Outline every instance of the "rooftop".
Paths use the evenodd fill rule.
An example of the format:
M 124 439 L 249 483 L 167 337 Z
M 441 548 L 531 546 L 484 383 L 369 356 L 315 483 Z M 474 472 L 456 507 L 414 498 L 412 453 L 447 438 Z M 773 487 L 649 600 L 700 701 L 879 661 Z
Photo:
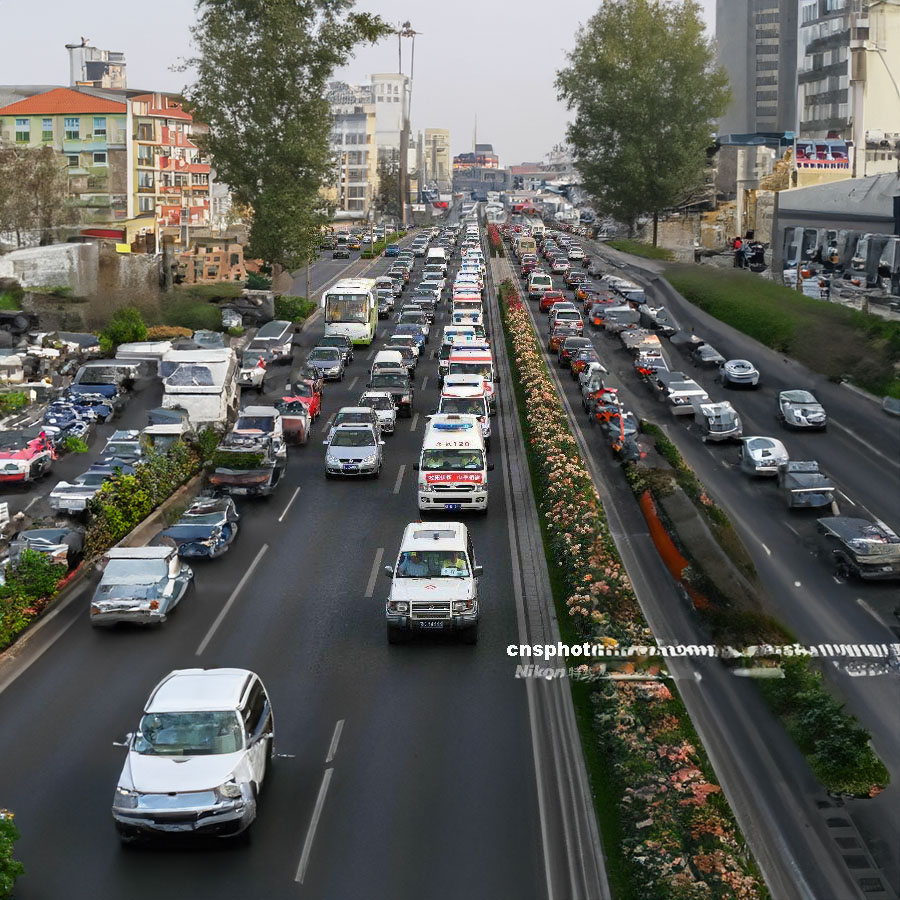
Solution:
M 0 115 L 44 115 L 65 114 L 126 113 L 126 106 L 125 102 L 111 100 L 90 95 L 68 88 L 60 87 L 12 103 L 0 109 Z

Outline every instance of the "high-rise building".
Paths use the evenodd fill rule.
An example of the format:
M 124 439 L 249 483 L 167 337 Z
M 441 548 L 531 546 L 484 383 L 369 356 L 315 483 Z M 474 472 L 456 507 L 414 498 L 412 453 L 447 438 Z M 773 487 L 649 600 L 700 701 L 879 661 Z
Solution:
M 121 90 L 127 88 L 125 53 L 116 51 L 102 50 L 87 44 L 88 38 L 81 38 L 81 44 L 65 44 L 70 60 L 70 87 L 83 86 Z
M 339 210 L 350 214 L 355 218 L 367 217 L 377 186 L 376 109 L 372 85 L 350 85 L 340 82 L 329 84 L 327 96 L 334 116 L 330 144 L 337 161 L 337 177 L 332 197 Z
M 452 179 L 450 149 L 450 133 L 448 129 L 426 128 L 424 134 L 423 150 L 424 164 L 424 179 L 427 185 L 435 184 L 440 191 L 450 190 Z
M 407 106 L 410 83 L 409 77 L 400 73 L 371 74 L 371 88 L 375 110 L 375 135 L 379 156 L 398 160 Z
M 716 0 L 716 35 L 718 62 L 727 69 L 731 83 L 732 101 L 719 123 L 719 134 L 737 134 L 792 131 L 795 127 L 796 100 L 798 0 Z M 841 0 L 821 0 L 828 3 Z

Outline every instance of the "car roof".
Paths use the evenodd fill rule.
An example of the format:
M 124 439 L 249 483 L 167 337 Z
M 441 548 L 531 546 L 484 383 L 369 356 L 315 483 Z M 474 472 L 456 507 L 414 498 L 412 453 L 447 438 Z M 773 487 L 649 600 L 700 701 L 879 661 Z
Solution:
M 107 551 L 105 555 L 108 559 L 140 559 L 144 560 L 153 559 L 164 559 L 170 556 L 174 548 L 154 546 L 155 547 L 112 548 Z
M 463 523 L 453 522 L 426 523 L 420 522 L 414 522 L 406 526 L 401 542 L 401 551 L 422 550 L 458 549 L 466 546 L 467 528 Z
M 346 406 L 340 408 L 337 412 L 336 416 L 352 413 L 369 414 L 371 413 L 371 409 L 366 406 Z
M 154 690 L 145 707 L 145 713 L 238 709 L 247 685 L 255 675 L 248 670 L 232 668 L 215 669 L 189 669 L 173 671 L 166 676 Z

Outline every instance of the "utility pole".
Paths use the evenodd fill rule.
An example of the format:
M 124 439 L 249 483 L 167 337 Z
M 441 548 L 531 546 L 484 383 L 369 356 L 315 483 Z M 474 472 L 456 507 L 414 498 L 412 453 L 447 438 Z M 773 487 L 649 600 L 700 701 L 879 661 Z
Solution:
M 403 105 L 401 112 L 403 119 L 401 126 L 400 147 L 400 156 L 398 170 L 398 183 L 400 206 L 400 218 L 401 226 L 407 226 L 406 210 L 408 190 L 407 185 L 408 180 L 407 167 L 409 140 L 410 116 L 412 93 L 412 82 L 414 66 L 414 52 L 416 31 L 412 27 L 408 20 L 398 27 L 398 52 L 399 74 L 402 74 L 402 38 L 412 38 L 411 63 L 411 70 L 408 90 L 404 90 L 401 100 Z

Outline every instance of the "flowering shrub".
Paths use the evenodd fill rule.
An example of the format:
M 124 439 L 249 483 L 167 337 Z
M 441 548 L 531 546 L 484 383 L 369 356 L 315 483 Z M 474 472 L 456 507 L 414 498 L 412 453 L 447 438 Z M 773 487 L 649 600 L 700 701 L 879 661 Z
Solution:
M 487 228 L 490 255 L 493 257 L 505 255 L 501 236 L 498 227 L 492 224 Z
M 746 855 L 730 810 L 719 787 L 706 776 L 711 769 L 695 739 L 680 702 L 663 682 L 604 681 L 593 695 L 595 731 L 613 768 L 606 776 L 620 797 L 618 809 L 624 837 L 620 851 L 629 868 L 634 896 L 677 898 L 736 898 L 750 900 L 767 896 Z M 524 403 L 522 417 L 550 561 L 564 581 L 568 613 L 581 640 L 642 645 L 651 636 L 608 528 L 603 509 L 568 423 L 567 415 L 550 378 L 535 331 L 513 283 L 508 280 L 499 285 L 500 304 L 511 353 L 513 375 L 521 387 Z
M 24 873 L 24 866 L 13 857 L 14 847 L 15 842 L 20 838 L 20 834 L 15 824 L 13 814 L 5 809 L 0 809 L 0 900 L 11 898 L 16 879 Z
M 66 566 L 54 563 L 48 556 L 26 548 L 19 558 L 16 566 L 7 566 L 4 583 L 0 587 L 0 651 L 10 645 L 40 614 L 58 591 L 60 582 L 66 571 Z

